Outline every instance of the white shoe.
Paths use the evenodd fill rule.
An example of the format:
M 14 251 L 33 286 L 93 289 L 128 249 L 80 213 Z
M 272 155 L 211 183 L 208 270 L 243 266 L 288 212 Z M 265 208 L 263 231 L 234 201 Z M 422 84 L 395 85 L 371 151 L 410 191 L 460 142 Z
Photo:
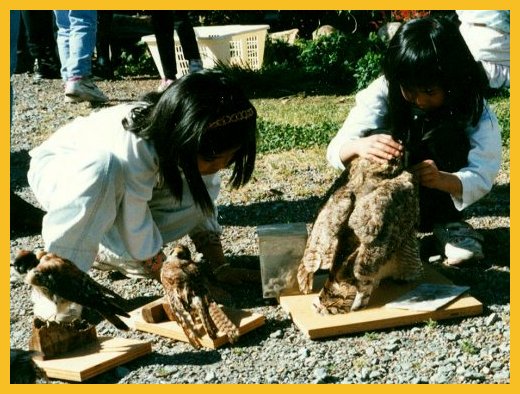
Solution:
M 125 260 L 108 249 L 100 245 L 97 255 L 93 264 L 93 268 L 105 271 L 117 271 L 130 278 L 157 278 L 164 259 L 160 259 L 157 262 L 157 257 L 145 261 Z
M 162 79 L 157 89 L 158 92 L 162 92 L 166 90 L 174 81 L 175 80 L 167 79 Z
M 104 94 L 100 90 L 91 79 L 87 78 L 82 78 L 82 79 L 67 81 L 65 87 L 66 102 L 81 102 L 85 101 L 94 102 L 104 102 L 108 101 L 108 97 Z
M 475 230 L 467 222 L 450 222 L 452 223 L 440 224 L 434 226 L 433 233 L 443 248 L 446 259 L 445 264 L 452 266 L 456 266 L 471 260 L 479 260 L 484 258 L 482 243 L 484 239 L 482 235 Z

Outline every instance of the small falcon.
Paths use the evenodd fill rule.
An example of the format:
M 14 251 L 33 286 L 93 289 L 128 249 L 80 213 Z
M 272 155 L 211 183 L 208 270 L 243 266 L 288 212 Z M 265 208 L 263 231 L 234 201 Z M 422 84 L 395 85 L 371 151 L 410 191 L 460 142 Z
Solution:
M 68 310 L 74 303 L 91 308 L 99 313 L 116 327 L 122 330 L 128 330 L 128 326 L 116 315 L 127 317 L 131 316 L 119 306 L 126 301 L 114 292 L 98 283 L 87 274 L 82 271 L 69 260 L 63 259 L 53 253 L 39 252 L 37 255 L 30 251 L 20 251 L 12 264 L 15 269 L 33 289 L 33 295 L 53 304 L 55 312 L 54 317 L 50 319 L 46 316 L 38 316 L 50 320 L 64 321 L 58 317 L 60 312 Z
M 227 335 L 230 343 L 236 342 L 239 335 L 238 329 L 222 310 L 209 292 L 206 284 L 207 278 L 200 269 L 200 264 L 191 259 L 190 249 L 183 245 L 178 245 L 164 263 L 161 272 L 161 280 L 168 304 L 165 304 L 167 314 L 181 326 L 191 345 L 197 349 L 201 347 L 200 337 L 205 333 L 197 330 L 197 324 L 199 320 L 209 337 L 215 339 L 219 331 Z

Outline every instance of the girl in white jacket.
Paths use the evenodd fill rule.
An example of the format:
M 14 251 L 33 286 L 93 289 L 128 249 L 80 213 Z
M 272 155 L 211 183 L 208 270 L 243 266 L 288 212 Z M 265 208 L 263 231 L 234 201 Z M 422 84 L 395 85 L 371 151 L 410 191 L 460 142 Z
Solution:
M 94 264 L 99 268 L 119 270 L 128 276 L 158 278 L 164 257 L 162 246 L 189 233 L 197 248 L 210 262 L 219 279 L 224 280 L 230 268 L 225 262 L 219 235 L 221 230 L 217 220 L 217 209 L 214 203 L 222 184 L 218 171 L 230 165 L 233 169 L 231 181 L 233 187 L 240 187 L 249 181 L 254 168 L 256 152 L 256 110 L 238 86 L 220 72 L 204 71 L 188 75 L 177 81 L 162 93 L 151 93 L 139 102 L 110 107 L 76 119 L 56 132 L 40 146 L 32 150 L 28 180 L 36 197 L 46 211 L 42 233 L 46 250 L 72 261 L 85 272 Z
M 469 260 L 482 258 L 482 236 L 462 220 L 461 211 L 488 193 L 499 170 L 501 155 L 500 129 L 496 117 L 483 98 L 487 83 L 486 77 L 469 50 L 457 27 L 447 19 L 425 18 L 410 21 L 401 26 L 390 42 L 383 61 L 383 75 L 356 96 L 356 104 L 349 114 L 341 129 L 329 145 L 327 155 L 329 162 L 340 169 L 356 157 L 364 157 L 377 161 L 385 161 L 402 155 L 420 183 L 421 230 L 433 232 L 441 243 L 448 264 L 456 265 Z

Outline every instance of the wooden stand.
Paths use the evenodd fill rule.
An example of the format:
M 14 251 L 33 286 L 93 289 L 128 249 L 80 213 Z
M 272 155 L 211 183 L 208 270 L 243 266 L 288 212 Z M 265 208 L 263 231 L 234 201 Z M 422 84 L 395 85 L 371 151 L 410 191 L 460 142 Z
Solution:
M 29 340 L 29 349 L 40 353 L 36 357 L 41 360 L 45 360 L 58 357 L 63 354 L 75 349 L 90 345 L 97 342 L 96 327 L 83 320 L 75 320 L 70 323 L 59 323 L 52 321 L 43 321 L 38 318 L 33 318 L 32 334 Z
M 109 370 L 150 353 L 152 350 L 150 342 L 139 340 L 123 338 L 103 337 L 98 337 L 96 343 L 82 347 L 68 353 L 64 354 L 59 358 L 48 360 L 39 360 L 35 359 L 36 364 L 45 371 L 47 377 L 56 379 L 80 382 L 82 382 Z
M 47 377 L 81 382 L 115 367 L 151 352 L 151 344 L 148 342 L 123 338 L 97 337 L 96 327 L 84 321 L 77 320 L 71 323 L 44 322 L 36 317 L 33 321 L 32 333 L 29 343 L 29 349 L 39 352 L 32 358 L 39 367 L 44 370 Z
M 185 342 L 189 342 L 181 327 L 173 320 L 173 316 L 168 317 L 168 311 L 169 305 L 161 298 L 130 312 L 131 318 L 124 321 L 134 329 L 155 334 Z M 255 314 L 247 311 L 234 309 L 223 307 L 224 311 L 231 321 L 238 327 L 240 336 L 258 327 L 262 326 L 265 322 L 265 317 L 259 314 Z M 212 339 L 205 333 L 200 340 L 202 346 L 213 349 L 217 348 L 229 342 L 225 334 L 219 333 L 216 339 Z
M 482 313 L 483 307 L 479 301 L 467 294 L 463 295 L 443 307 L 434 311 L 419 311 L 384 308 L 385 304 L 396 299 L 414 288 L 421 283 L 437 283 L 452 284 L 449 280 L 426 264 L 423 278 L 419 281 L 403 284 L 398 284 L 392 281 L 383 281 L 372 295 L 368 306 L 364 309 L 344 314 L 332 315 L 321 315 L 317 313 L 312 305 L 318 294 L 281 296 L 279 300 L 283 309 L 290 314 L 296 326 L 311 339 L 335 336 L 340 335 L 415 324 L 429 320 L 438 320 L 477 315 Z

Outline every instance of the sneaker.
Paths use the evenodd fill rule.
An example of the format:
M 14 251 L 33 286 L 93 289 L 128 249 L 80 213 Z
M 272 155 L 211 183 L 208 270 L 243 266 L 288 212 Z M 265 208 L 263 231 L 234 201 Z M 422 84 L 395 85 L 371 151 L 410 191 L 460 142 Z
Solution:
M 160 272 L 165 256 L 160 253 L 152 258 L 145 261 L 126 260 L 117 255 L 101 245 L 92 267 L 104 271 L 117 271 L 130 278 L 146 278 L 159 279 Z
M 108 97 L 101 92 L 91 79 L 87 78 L 84 78 L 76 80 L 70 80 L 66 82 L 65 88 L 66 102 L 81 102 L 85 101 L 94 102 L 104 102 L 108 101 Z
M 190 60 L 189 61 L 189 73 L 191 73 L 199 71 L 203 69 L 203 65 L 201 60 L 199 59 L 192 59 Z
M 162 79 L 157 89 L 158 92 L 162 92 L 168 88 L 174 81 L 175 80 L 167 79 Z
M 436 225 L 433 230 L 434 235 L 442 246 L 446 257 L 445 264 L 452 266 L 456 266 L 471 260 L 481 260 L 484 256 L 482 246 L 483 236 L 475 230 L 466 222 L 453 222 L 449 223 Z

